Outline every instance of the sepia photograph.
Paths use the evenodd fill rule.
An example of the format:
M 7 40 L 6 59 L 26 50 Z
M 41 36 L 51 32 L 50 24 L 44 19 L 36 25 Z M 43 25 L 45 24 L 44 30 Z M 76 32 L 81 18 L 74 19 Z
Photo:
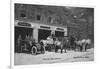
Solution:
M 43 64 L 58 63 L 77 62 L 83 62 L 94 61 L 94 8 L 87 7 L 61 6 L 51 5 L 33 4 L 14 3 L 14 64 L 15 66 L 22 65 L 26 65 Z

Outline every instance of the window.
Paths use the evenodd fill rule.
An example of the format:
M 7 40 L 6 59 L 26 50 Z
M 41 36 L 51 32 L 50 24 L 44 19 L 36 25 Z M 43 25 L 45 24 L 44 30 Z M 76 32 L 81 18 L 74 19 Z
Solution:
M 54 18 L 49 16 L 48 18 L 48 22 L 51 23 L 55 22 L 54 21 Z
M 20 17 L 24 17 L 23 18 L 27 16 L 23 13 L 22 14 L 21 12 Z
M 48 17 L 48 22 L 52 23 L 51 22 L 52 18 L 50 17 Z
M 23 9 L 20 14 L 20 17 L 25 18 L 26 17 L 26 13 Z
M 41 18 L 41 16 L 39 15 L 37 15 L 37 20 L 40 20 Z

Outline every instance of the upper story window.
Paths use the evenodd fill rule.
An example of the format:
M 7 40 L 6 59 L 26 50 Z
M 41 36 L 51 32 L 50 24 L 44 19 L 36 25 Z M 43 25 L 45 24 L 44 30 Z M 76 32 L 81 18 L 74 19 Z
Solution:
M 49 16 L 48 18 L 48 22 L 51 23 L 53 23 L 53 18 Z
M 26 16 L 26 11 L 22 10 L 20 13 L 20 17 L 25 18 Z
M 41 20 L 41 16 L 39 15 L 37 15 L 37 20 Z
M 48 22 L 51 22 L 52 18 L 50 17 L 48 17 Z

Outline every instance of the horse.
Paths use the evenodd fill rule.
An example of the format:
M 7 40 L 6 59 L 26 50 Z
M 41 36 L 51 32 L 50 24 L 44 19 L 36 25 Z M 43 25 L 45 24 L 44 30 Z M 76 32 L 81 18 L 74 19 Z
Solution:
M 81 52 L 84 51 L 86 51 L 89 44 L 90 45 L 91 44 L 91 40 L 89 39 L 84 39 L 76 41 L 75 40 L 76 47 L 79 47 Z
M 83 50 L 86 51 L 87 51 L 88 46 L 91 45 L 91 40 L 89 39 L 84 39 L 82 40 L 83 44 Z
M 84 50 L 83 49 L 83 42 L 80 40 L 74 42 L 75 44 L 75 52 L 77 47 L 78 48 L 79 48 L 80 51 Z
M 51 51 L 52 47 L 53 49 L 54 44 L 54 40 L 53 39 L 45 40 L 41 39 L 43 40 L 40 40 L 40 43 L 47 49 L 45 50 Z
M 63 53 L 63 49 L 64 49 L 66 54 L 66 50 L 68 45 L 68 39 L 67 39 L 63 37 L 59 37 L 61 38 L 56 38 L 54 45 L 55 43 L 55 52 L 58 52 L 58 49 L 62 50 L 61 51 L 61 53 Z
M 69 39 L 69 48 L 73 50 L 75 50 L 76 46 L 76 42 L 75 44 L 76 38 L 74 36 L 70 36 Z

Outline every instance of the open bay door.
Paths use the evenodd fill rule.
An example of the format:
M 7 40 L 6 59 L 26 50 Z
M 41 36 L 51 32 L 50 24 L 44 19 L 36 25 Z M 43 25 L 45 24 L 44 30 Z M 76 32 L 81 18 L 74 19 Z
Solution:
M 42 40 L 40 39 L 46 40 L 49 35 L 51 34 L 51 30 L 39 29 L 38 34 L 38 41 Z
M 17 44 L 19 38 L 23 40 L 25 40 L 26 36 L 30 36 L 30 38 L 33 34 L 33 29 L 32 28 L 22 27 L 17 27 L 17 26 L 13 29 L 15 30 L 14 33 L 14 38 L 15 44 L 14 42 L 15 46 L 15 52 L 18 52 L 18 49 L 16 48 Z
M 55 31 L 55 36 L 58 37 L 63 37 L 64 36 L 64 32 L 62 31 Z

